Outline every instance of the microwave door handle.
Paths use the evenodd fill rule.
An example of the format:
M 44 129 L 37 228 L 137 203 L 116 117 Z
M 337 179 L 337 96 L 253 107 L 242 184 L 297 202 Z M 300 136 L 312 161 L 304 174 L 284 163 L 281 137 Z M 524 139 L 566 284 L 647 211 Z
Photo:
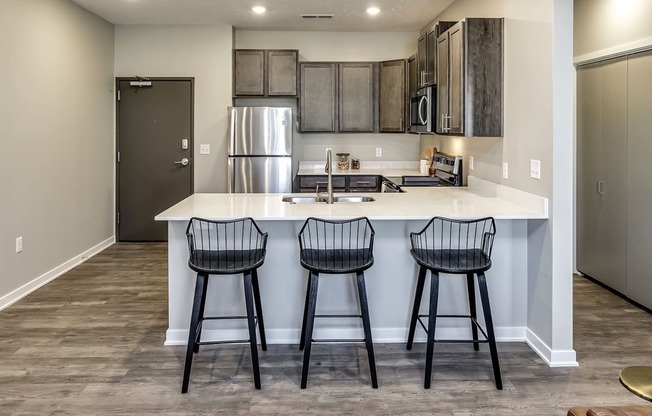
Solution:
M 418 113 L 419 119 L 422 125 L 426 125 L 428 123 L 423 115 L 423 105 L 426 104 L 427 98 L 426 96 L 422 96 L 419 102 L 418 111 Z

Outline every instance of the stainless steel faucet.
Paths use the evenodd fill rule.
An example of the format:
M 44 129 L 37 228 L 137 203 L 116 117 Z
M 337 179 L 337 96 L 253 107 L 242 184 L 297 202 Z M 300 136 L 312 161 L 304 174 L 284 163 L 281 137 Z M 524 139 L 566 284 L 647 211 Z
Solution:
M 327 204 L 333 204 L 333 199 L 334 201 L 333 195 L 332 172 L 332 158 L 331 149 L 328 149 L 327 152 L 325 171 L 327 174 Z

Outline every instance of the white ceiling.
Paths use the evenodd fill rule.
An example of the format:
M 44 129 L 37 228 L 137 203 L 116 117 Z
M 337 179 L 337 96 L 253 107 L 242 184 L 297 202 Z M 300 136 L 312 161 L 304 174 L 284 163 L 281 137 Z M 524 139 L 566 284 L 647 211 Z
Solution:
M 418 31 L 456 0 L 71 0 L 116 25 L 190 25 L 230 24 L 237 29 L 262 30 L 316 30 L 339 31 Z M 302 20 L 300 14 L 333 14 L 335 18 L 328 20 Z M 267 8 L 267 13 L 258 16 L 250 10 L 255 5 L 261 5 Z M 370 5 L 381 8 L 381 13 L 375 16 L 367 15 L 366 10 Z

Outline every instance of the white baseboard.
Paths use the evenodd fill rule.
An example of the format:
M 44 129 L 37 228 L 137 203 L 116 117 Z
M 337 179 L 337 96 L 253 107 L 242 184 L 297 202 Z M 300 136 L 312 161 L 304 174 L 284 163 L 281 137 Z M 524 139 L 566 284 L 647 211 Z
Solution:
M 575 367 L 580 366 L 576 360 L 576 352 L 573 350 L 553 350 L 535 334 L 528 329 L 526 333 L 526 341 L 531 348 L 551 367 Z
M 0 298 L 0 310 L 3 310 L 49 282 L 53 280 L 92 257 L 105 249 L 115 243 L 115 237 L 112 236 L 78 255 L 70 259 L 24 285 Z
M 314 329 L 313 339 L 363 339 L 362 329 L 356 328 L 329 328 L 327 329 Z M 405 343 L 407 339 L 407 328 L 373 328 L 373 343 Z M 266 329 L 267 344 L 299 344 L 300 329 Z M 248 339 L 248 332 L 246 328 L 238 329 L 207 330 L 202 331 L 202 340 L 219 341 L 233 339 Z M 526 327 L 495 327 L 496 338 L 498 342 L 521 342 L 525 340 Z M 436 334 L 437 338 L 454 339 L 470 339 L 470 330 L 466 328 L 439 328 Z M 167 329 L 165 346 L 187 345 L 188 330 L 178 330 Z M 415 342 L 426 342 L 425 333 L 418 328 L 415 337 Z

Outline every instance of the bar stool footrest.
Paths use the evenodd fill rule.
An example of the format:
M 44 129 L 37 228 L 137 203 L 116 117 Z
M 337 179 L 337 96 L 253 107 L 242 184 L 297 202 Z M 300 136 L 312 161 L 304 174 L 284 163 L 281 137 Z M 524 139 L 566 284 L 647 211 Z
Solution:
M 316 343 L 314 342 L 321 343 L 361 343 L 366 341 L 366 339 L 312 339 L 311 342 Z
M 434 342 L 445 343 L 487 343 L 489 342 L 487 333 L 486 333 L 484 328 L 479 324 L 476 318 L 474 318 L 470 315 L 453 315 L 448 314 L 444 315 L 435 315 L 436 318 L 463 318 L 470 319 L 475 325 L 477 329 L 481 332 L 485 339 L 481 340 L 439 340 L 435 339 Z M 427 327 L 424 323 L 421 318 L 428 318 L 430 315 L 418 315 L 417 319 L 419 323 L 425 332 L 428 333 Z
M 250 342 L 250 339 L 242 340 L 234 340 L 212 341 L 200 341 L 199 336 L 201 333 L 203 325 L 203 321 L 208 320 L 226 320 L 243 319 L 247 319 L 247 316 L 223 316 L 218 317 L 204 317 L 198 322 L 197 329 L 195 335 L 195 344 L 200 346 L 205 345 L 230 344 L 239 344 L 246 343 Z M 258 327 L 258 317 L 254 315 L 254 325 Z

